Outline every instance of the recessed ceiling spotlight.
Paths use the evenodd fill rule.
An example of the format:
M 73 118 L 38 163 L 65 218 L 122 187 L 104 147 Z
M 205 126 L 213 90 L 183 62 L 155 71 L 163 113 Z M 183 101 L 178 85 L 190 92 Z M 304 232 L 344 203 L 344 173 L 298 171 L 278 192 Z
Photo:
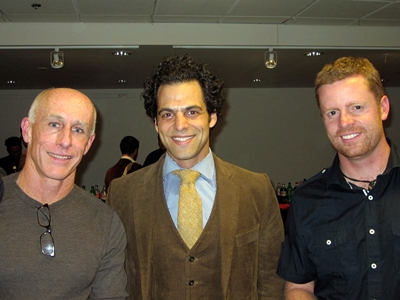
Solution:
M 306 56 L 311 57 L 320 56 L 324 54 L 323 52 L 316 51 L 313 51 L 305 53 Z
M 112 52 L 113 55 L 118 56 L 128 56 L 132 54 L 132 52 L 126 51 L 116 51 Z
M 255 78 L 254 80 L 253 78 L 253 82 L 254 82 L 258 83 L 262 81 L 263 80 L 259 78 Z
M 16 81 L 12 80 L 7 80 L 6 83 L 9 84 L 16 84 Z
M 119 83 L 125 83 L 128 81 L 124 79 L 120 79 L 116 81 Z

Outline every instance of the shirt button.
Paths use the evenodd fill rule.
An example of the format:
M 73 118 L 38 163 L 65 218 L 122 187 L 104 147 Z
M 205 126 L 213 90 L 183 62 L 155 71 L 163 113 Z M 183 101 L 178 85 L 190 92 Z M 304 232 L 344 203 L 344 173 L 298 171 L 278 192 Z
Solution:
M 375 234 L 375 230 L 374 229 L 370 229 L 369 232 L 371 235 Z
M 369 195 L 368 198 L 368 200 L 373 200 L 373 196 L 371 195 Z
M 192 256 L 190 257 L 189 258 L 189 262 L 194 262 L 195 260 L 196 259 Z
M 194 284 L 194 280 L 190 280 L 188 284 L 190 285 L 188 286 L 193 286 Z
M 328 246 L 332 244 L 331 240 L 327 240 L 326 243 Z
M 374 263 L 372 263 L 371 266 L 372 269 L 376 269 L 377 267 L 378 266 Z

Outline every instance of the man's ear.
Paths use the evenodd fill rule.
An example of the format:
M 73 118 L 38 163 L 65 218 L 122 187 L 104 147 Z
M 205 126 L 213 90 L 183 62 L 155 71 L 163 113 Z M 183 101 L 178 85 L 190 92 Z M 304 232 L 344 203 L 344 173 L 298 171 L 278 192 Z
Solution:
M 157 118 L 154 118 L 154 120 L 155 130 L 158 132 L 156 133 L 160 132 L 158 130 L 158 125 Z
M 96 135 L 94 132 L 89 138 L 85 148 L 84 155 L 86 155 L 86 154 L 89 150 L 91 147 L 96 136 Z
M 390 109 L 390 105 L 388 97 L 385 95 L 381 98 L 380 102 L 381 116 L 381 118 L 383 121 L 387 119 L 389 114 Z
M 218 119 L 217 114 L 218 113 L 214 112 L 210 114 L 209 123 L 209 128 L 213 128 L 216 124 Z
M 21 124 L 21 134 L 24 140 L 27 144 L 29 144 L 31 139 L 31 125 L 29 120 L 28 117 L 26 117 L 22 119 Z

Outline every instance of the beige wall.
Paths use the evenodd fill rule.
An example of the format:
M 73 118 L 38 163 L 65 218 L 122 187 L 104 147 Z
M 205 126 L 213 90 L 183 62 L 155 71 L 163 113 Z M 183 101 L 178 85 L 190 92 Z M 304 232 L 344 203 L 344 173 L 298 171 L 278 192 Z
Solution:
M 227 89 L 227 100 L 223 113 L 212 135 L 212 149 L 223 159 L 248 169 L 269 174 L 273 182 L 294 182 L 311 176 L 323 168 L 330 165 L 334 154 L 325 133 L 314 98 L 312 88 L 290 88 L 286 89 Z M 133 135 L 140 140 L 140 148 L 138 162 L 142 163 L 149 152 L 157 148 L 157 139 L 153 124 L 145 114 L 140 97 L 141 90 L 82 90 L 92 99 L 98 110 L 99 115 L 97 129 L 97 137 L 92 148 L 84 159 L 78 171 L 77 184 L 89 187 L 94 184 L 103 185 L 105 171 L 117 161 L 120 155 L 119 148 L 120 139 L 126 135 Z M 7 155 L 3 142 L 8 136 L 19 135 L 19 125 L 22 118 L 27 115 L 31 102 L 38 92 L 33 90 L 13 91 L 2 90 L 0 94 L 1 117 L 0 122 L 0 157 Z M 400 88 L 388 88 L 387 92 L 391 101 L 391 114 L 389 120 L 385 123 L 387 134 L 400 148 Z

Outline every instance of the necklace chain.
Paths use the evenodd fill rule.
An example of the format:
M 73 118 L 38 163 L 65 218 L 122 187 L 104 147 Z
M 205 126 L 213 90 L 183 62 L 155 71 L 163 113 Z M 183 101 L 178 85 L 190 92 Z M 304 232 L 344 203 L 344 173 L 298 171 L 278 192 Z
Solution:
M 375 179 L 371 181 L 367 180 L 360 180 L 349 177 L 342 172 L 342 174 L 345 178 L 350 180 L 352 181 L 364 183 L 368 183 L 369 184 L 368 186 L 368 190 L 371 191 L 374 186 L 375 186 L 377 178 L 375 178 Z

